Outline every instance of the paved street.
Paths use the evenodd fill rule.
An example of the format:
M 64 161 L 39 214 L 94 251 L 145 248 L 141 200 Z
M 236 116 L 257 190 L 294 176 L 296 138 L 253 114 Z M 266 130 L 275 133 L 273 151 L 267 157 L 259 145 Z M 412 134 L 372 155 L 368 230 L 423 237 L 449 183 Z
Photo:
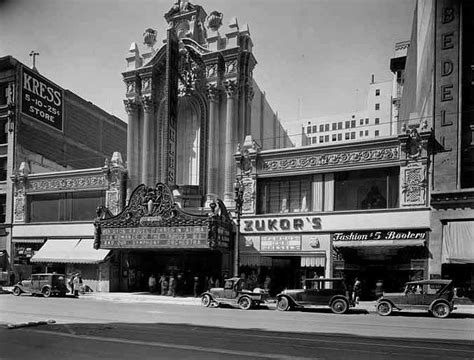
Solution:
M 251 359 L 263 358 L 280 359 L 350 358 L 359 359 L 455 358 L 472 359 L 474 355 L 473 339 L 474 321 L 472 315 L 465 313 L 458 313 L 447 319 L 434 319 L 425 314 L 410 313 L 384 318 L 363 309 L 339 316 L 325 310 L 284 313 L 266 309 L 245 311 L 229 308 L 204 308 L 196 305 L 196 299 L 176 299 L 177 304 L 170 304 L 172 298 L 110 294 L 103 296 L 94 295 L 80 298 L 50 298 L 4 295 L 0 296 L 0 359 L 20 359 L 31 357 L 44 359 L 68 357 L 74 359 L 108 358 Z M 7 329 L 7 324 L 54 319 L 56 324 Z

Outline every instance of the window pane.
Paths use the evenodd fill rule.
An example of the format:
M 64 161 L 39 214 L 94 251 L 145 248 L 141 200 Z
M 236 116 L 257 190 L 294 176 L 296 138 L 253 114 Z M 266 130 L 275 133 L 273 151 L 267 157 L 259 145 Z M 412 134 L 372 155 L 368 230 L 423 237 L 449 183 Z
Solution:
M 64 200 L 65 194 L 46 194 L 42 195 L 36 195 L 28 197 L 29 203 L 29 222 L 57 222 L 65 219 L 61 215 L 61 210 L 64 206 Z
M 306 212 L 311 208 L 310 204 L 311 196 L 311 177 L 293 177 L 273 179 L 264 179 L 258 182 L 258 197 L 259 203 L 263 203 L 267 202 L 270 206 L 259 206 L 259 213 L 278 213 L 301 212 Z M 268 201 L 266 198 L 266 189 L 268 189 Z
M 71 214 L 70 221 L 84 221 L 91 220 L 95 219 L 96 215 L 96 209 L 99 205 L 103 205 L 105 202 L 105 197 L 102 191 L 97 191 L 95 192 L 88 192 L 70 193 L 71 196 L 68 200 L 71 206 Z
M 393 169 L 382 169 L 366 170 L 336 173 L 335 176 L 335 210 L 379 209 L 388 208 L 393 208 L 398 206 L 398 189 L 398 168 Z

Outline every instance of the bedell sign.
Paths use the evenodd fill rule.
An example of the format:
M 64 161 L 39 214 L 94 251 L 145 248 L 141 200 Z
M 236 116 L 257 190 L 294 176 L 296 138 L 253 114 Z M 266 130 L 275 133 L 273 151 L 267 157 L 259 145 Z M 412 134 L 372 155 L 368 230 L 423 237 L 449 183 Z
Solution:
M 22 113 L 31 117 L 58 130 L 63 131 L 63 90 L 58 86 L 54 84 L 30 69 L 22 67 L 21 109 Z

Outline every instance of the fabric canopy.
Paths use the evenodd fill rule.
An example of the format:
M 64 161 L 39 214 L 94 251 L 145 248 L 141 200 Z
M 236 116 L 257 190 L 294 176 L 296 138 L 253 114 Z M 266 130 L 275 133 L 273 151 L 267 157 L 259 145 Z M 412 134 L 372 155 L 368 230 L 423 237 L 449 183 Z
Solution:
M 474 263 L 474 221 L 455 221 L 449 222 L 443 226 L 442 263 L 456 263 L 461 264 Z
M 65 263 L 88 264 L 96 264 L 102 262 L 111 250 L 98 249 L 97 251 L 93 247 L 94 239 L 50 239 L 42 246 L 40 250 L 36 252 L 30 260 L 31 262 L 54 263 Z
M 302 256 L 301 259 L 301 267 L 325 267 L 326 263 L 326 259 L 324 255 L 319 255 L 321 256 Z

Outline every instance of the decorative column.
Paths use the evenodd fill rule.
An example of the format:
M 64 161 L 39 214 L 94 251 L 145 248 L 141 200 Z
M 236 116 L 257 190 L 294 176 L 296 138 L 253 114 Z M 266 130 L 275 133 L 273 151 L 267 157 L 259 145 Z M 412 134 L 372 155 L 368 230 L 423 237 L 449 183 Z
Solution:
M 215 201 L 217 197 L 216 193 L 217 187 L 218 157 L 216 146 L 216 139 L 218 136 L 216 129 L 218 124 L 218 115 L 219 111 L 218 107 L 219 91 L 216 84 L 208 84 L 207 89 L 207 95 L 210 103 L 209 110 L 209 126 L 208 149 L 208 157 L 207 180 L 207 192 L 206 207 L 211 202 Z
M 225 80 L 224 85 L 227 97 L 226 120 L 225 145 L 225 158 L 224 181 L 224 204 L 228 207 L 234 207 L 234 192 L 233 185 L 235 177 L 235 165 L 233 156 L 236 149 L 234 145 L 235 137 L 234 131 L 235 125 L 234 123 L 238 89 L 236 80 Z
M 144 111 L 143 132 L 142 150 L 141 154 L 142 158 L 141 160 L 142 166 L 141 183 L 142 183 L 148 186 L 152 186 L 153 180 L 152 178 L 154 173 L 153 169 L 152 144 L 151 140 L 153 131 L 152 132 L 152 127 L 154 111 L 154 103 L 150 96 L 142 96 L 142 102 Z
M 124 103 L 128 116 L 127 143 L 127 166 L 128 174 L 127 199 L 133 190 L 138 184 L 138 164 L 139 158 L 138 153 L 138 139 L 139 135 L 137 129 L 138 131 L 138 106 L 135 100 L 131 99 L 125 99 Z
M 124 194 L 122 187 L 124 176 L 126 171 L 125 170 L 120 152 L 114 152 L 110 161 L 104 168 L 104 170 L 106 173 L 108 181 L 108 187 L 106 191 L 106 207 L 111 211 L 113 215 L 117 215 L 123 210 L 124 202 L 123 196 Z

